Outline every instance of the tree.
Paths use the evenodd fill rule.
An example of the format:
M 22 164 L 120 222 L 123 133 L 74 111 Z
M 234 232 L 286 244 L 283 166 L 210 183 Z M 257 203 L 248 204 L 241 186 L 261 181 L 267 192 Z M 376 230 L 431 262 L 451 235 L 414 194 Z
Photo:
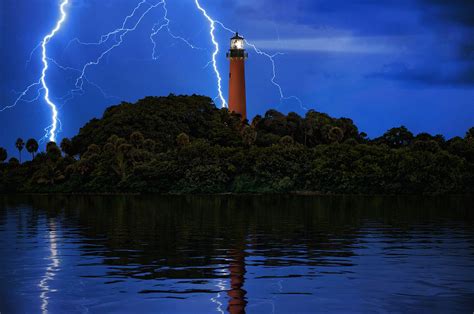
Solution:
M 136 131 L 131 134 L 130 139 L 131 144 L 136 148 L 140 148 L 143 144 L 144 140 L 144 137 L 142 133 L 138 131 Z
M 120 138 L 116 135 L 115 134 L 111 135 L 108 139 L 107 142 L 112 144 L 115 145 L 119 139 Z
M 60 147 L 63 152 L 68 156 L 72 156 L 74 155 L 72 141 L 68 138 L 63 138 L 60 144 Z
M 269 132 L 281 136 L 289 135 L 289 131 L 287 127 L 287 117 L 279 111 L 271 109 L 266 112 L 264 117 L 260 124 L 264 131 Z
M 242 131 L 242 138 L 243 144 L 247 147 L 249 147 L 254 144 L 257 136 L 257 134 L 253 128 L 249 126 L 245 126 Z
M 190 140 L 188 135 L 185 133 L 181 133 L 177 136 L 176 141 L 178 145 L 178 146 L 182 147 L 186 146 L 190 144 Z
M 39 146 L 37 141 L 35 139 L 31 138 L 27 140 L 26 144 L 26 148 L 29 153 L 32 154 L 32 159 L 36 158 L 35 157 L 35 154 L 38 150 Z
M 143 143 L 143 148 L 147 151 L 153 153 L 155 150 L 156 146 L 156 142 L 154 140 L 150 139 L 146 139 Z
M 251 123 L 251 126 L 255 129 L 262 119 L 261 115 L 256 115 L 253 119 Z
M 0 163 L 3 163 L 6 159 L 7 161 L 8 155 L 6 149 L 5 149 L 2 147 L 0 147 Z
M 46 148 L 46 153 L 49 159 L 53 161 L 54 162 L 58 161 L 61 156 L 61 151 L 60 149 L 55 142 L 51 141 L 52 142 L 47 143 Z
M 382 142 L 382 143 L 386 144 L 390 147 L 394 148 L 398 148 L 410 145 L 414 138 L 413 134 L 404 126 L 401 126 L 397 128 L 393 128 L 387 131 L 381 138 L 377 139 L 377 140 Z
M 294 112 L 289 112 L 286 118 L 286 127 L 290 136 L 294 139 L 299 138 L 301 135 L 301 141 L 303 136 L 303 131 L 301 127 L 303 123 L 301 116 Z
M 474 127 L 473 127 L 469 129 L 466 134 L 465 138 L 468 139 L 474 139 Z
M 85 158 L 90 158 L 92 156 L 96 156 L 100 154 L 101 150 L 99 146 L 95 144 L 90 144 L 92 145 L 89 145 L 87 150 L 84 155 Z
M 344 133 L 341 128 L 337 127 L 333 127 L 329 130 L 328 135 L 328 137 L 331 142 L 333 143 L 337 143 L 341 142 L 344 137 Z
M 440 149 L 439 144 L 434 140 L 414 140 L 412 144 L 412 150 L 417 151 L 429 151 L 435 153 L 439 151 Z
M 336 118 L 310 109 L 303 118 L 295 113 L 284 114 L 270 109 L 264 117 L 256 116 L 251 125 L 225 110 L 216 108 L 211 99 L 199 96 L 172 96 L 166 97 L 148 97 L 134 104 L 124 103 L 108 108 L 101 119 L 94 119 L 81 128 L 78 135 L 71 139 L 63 139 L 60 146 L 66 155 L 80 158 L 64 157 L 55 142 L 47 143 L 45 152 L 39 152 L 30 138 L 25 145 L 19 139 L 20 157 L 24 147 L 34 155 L 34 161 L 20 165 L 17 158 L 11 158 L 10 164 L 3 163 L 9 157 L 4 149 L 0 149 L 0 193 L 21 192 L 67 193 L 72 192 L 158 192 L 163 193 L 266 192 L 311 191 L 326 193 L 385 194 L 408 193 L 474 193 L 474 128 L 469 130 L 465 137 L 457 137 L 447 141 L 440 135 L 421 133 L 415 137 L 404 127 L 391 129 L 378 139 L 370 140 L 347 118 Z
M 22 140 L 24 139 L 18 138 L 16 141 L 15 145 L 16 147 L 19 152 L 19 163 L 21 163 L 21 159 L 22 159 L 21 153 L 25 145 L 24 141 Z
M 117 153 L 115 157 L 115 162 L 112 168 L 113 168 L 115 172 L 119 175 L 122 181 L 125 181 L 127 175 L 129 163 L 129 155 L 132 150 L 133 150 L 133 146 L 129 144 L 122 144 L 117 147 Z
M 212 144 L 218 144 L 222 146 L 242 146 L 241 134 L 242 122 L 237 116 L 230 115 L 227 110 L 216 108 L 212 99 L 207 97 L 194 95 L 190 96 L 175 96 L 171 95 L 166 97 L 149 97 L 139 100 L 136 104 L 124 103 L 110 107 L 105 111 L 101 119 L 93 119 L 81 128 L 78 135 L 72 138 L 76 153 L 82 155 L 90 144 L 104 145 L 109 137 L 113 135 L 129 140 L 132 133 L 138 131 L 146 138 L 155 140 L 159 139 L 158 147 L 173 147 L 176 142 L 176 137 L 181 133 L 186 133 L 191 139 L 200 138 L 208 140 Z
M 287 135 L 287 136 L 282 137 L 279 141 L 280 144 L 284 146 L 290 146 L 294 144 L 294 140 L 291 136 Z
M 9 159 L 9 165 L 11 166 L 15 166 L 15 167 L 19 165 L 20 164 L 19 160 L 13 157 Z
M 308 140 L 307 142 L 308 137 L 312 136 L 313 134 L 313 126 L 310 120 L 305 118 L 302 124 L 304 135 L 304 145 L 307 146 Z

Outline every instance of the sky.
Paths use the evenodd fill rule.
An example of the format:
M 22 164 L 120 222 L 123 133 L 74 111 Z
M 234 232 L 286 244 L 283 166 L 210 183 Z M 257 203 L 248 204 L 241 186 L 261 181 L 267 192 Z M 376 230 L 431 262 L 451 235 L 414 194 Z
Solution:
M 372 137 L 381 136 L 388 128 L 404 125 L 415 133 L 426 132 L 452 137 L 463 136 L 468 128 L 474 125 L 474 2 L 470 0 L 249 0 L 222 1 L 214 0 L 199 0 L 200 4 L 210 17 L 221 22 L 229 29 L 237 30 L 266 56 L 247 46 L 249 57 L 246 67 L 248 113 L 250 118 L 273 107 L 285 113 L 293 111 L 303 116 L 308 108 L 327 113 L 332 116 L 352 118 L 360 130 Z M 46 46 L 49 67 L 45 75 L 52 102 L 57 105 L 61 129 L 56 141 L 75 135 L 88 120 L 101 116 L 105 108 L 123 101 L 134 102 L 144 97 L 174 94 L 202 94 L 214 98 L 218 96 L 217 79 L 210 60 L 214 51 L 209 22 L 192 0 L 166 0 L 170 34 L 165 27 L 153 37 L 155 48 L 150 35 L 166 22 L 160 0 L 71 0 L 65 8 L 67 17 L 59 30 Z M 61 0 L 0 0 L 0 57 L 3 61 L 0 67 L 0 109 L 11 106 L 27 86 L 39 80 L 42 71 L 41 48 L 34 49 L 54 27 L 60 16 L 59 7 Z M 45 134 L 44 128 L 51 124 L 51 110 L 44 98 L 44 91 L 35 86 L 15 106 L 0 112 L 0 145 L 13 152 L 16 137 L 41 139 Z M 225 56 L 232 34 L 216 23 L 215 36 L 220 49 L 216 57 L 216 66 L 222 77 L 222 93 L 227 98 L 228 61 Z M 141 1 L 144 2 L 127 21 L 124 28 L 133 29 L 123 34 L 121 44 L 107 52 L 100 62 L 86 67 L 82 92 L 71 93 L 83 67 L 115 45 L 120 36 L 111 36 L 101 45 L 80 44 L 99 42 L 102 36 L 120 27 Z M 272 62 L 267 55 L 274 55 L 275 81 L 281 88 L 282 94 L 272 81 Z M 221 106 L 220 99 L 216 98 L 216 105 Z

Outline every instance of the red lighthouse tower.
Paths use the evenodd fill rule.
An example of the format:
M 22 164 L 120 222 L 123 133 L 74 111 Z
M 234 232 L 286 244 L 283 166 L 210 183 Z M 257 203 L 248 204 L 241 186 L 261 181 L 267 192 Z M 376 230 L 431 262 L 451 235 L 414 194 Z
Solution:
M 243 120 L 247 118 L 246 107 L 246 98 L 245 75 L 245 61 L 248 57 L 248 55 L 245 51 L 244 46 L 244 38 L 237 33 L 231 39 L 229 52 L 227 53 L 227 57 L 230 61 L 229 86 L 229 111 L 241 114 Z

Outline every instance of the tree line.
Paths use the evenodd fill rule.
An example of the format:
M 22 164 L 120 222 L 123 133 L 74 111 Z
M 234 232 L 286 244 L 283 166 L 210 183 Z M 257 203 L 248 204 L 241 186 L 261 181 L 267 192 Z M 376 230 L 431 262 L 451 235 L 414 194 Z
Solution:
M 225 109 L 217 109 L 210 98 L 196 95 L 188 96 L 169 95 L 168 97 L 147 97 L 134 104 L 124 103 L 107 108 L 101 119 L 93 119 L 82 127 L 75 137 L 63 139 L 59 146 L 53 142 L 47 143 L 45 152 L 38 152 L 39 146 L 36 140 L 17 139 L 18 158 L 8 158 L 6 150 L 0 147 L 0 193 L 116 193 L 125 192 L 148 193 L 265 193 L 294 191 L 324 193 L 379 194 L 427 194 L 470 193 L 474 192 L 474 128 L 469 129 L 464 137 L 457 137 L 447 140 L 441 135 L 422 133 L 415 135 L 403 126 L 390 129 L 378 138 L 370 139 L 347 118 L 334 118 L 311 109 L 304 117 L 292 112 L 286 115 L 272 109 L 250 121 L 242 122 L 240 116 Z M 22 153 L 25 148 L 32 157 L 31 161 L 22 162 Z

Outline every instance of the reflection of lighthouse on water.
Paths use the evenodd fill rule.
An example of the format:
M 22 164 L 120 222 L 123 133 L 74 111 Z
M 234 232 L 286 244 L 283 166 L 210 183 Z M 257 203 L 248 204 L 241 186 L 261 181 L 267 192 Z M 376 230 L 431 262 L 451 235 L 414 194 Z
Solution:
M 232 314 L 245 313 L 245 309 L 247 304 L 246 297 L 247 292 L 244 288 L 246 270 L 245 261 L 245 244 L 240 247 L 235 247 L 230 249 L 227 253 L 226 261 L 228 261 L 228 264 L 221 264 L 222 268 L 216 270 L 219 274 L 228 279 L 218 279 L 215 286 L 219 291 L 215 297 L 211 298 L 211 301 L 217 305 L 216 311 L 223 314 L 226 313 L 224 304 L 227 303 L 227 312 Z M 221 299 L 227 294 L 227 300 L 225 301 Z
M 229 267 L 230 275 L 230 288 L 227 293 L 229 297 L 228 308 L 229 313 L 234 314 L 241 313 L 245 313 L 245 307 L 247 303 L 245 297 L 247 292 L 243 289 L 245 280 L 245 275 L 246 271 L 245 264 L 245 257 L 243 249 L 234 249 L 229 252 L 231 259 Z

